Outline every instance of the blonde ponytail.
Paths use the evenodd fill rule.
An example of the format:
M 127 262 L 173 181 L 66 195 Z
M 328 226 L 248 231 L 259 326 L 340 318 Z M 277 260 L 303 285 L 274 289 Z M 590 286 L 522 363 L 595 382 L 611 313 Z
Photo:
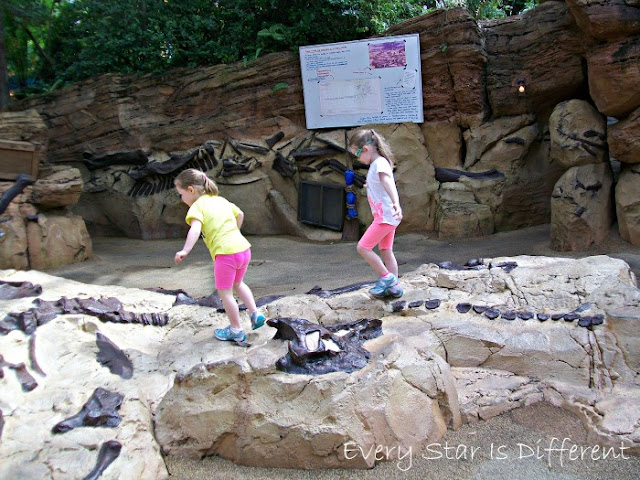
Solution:
M 179 173 L 174 182 L 174 184 L 179 186 L 184 189 L 191 187 L 197 190 L 202 194 L 219 195 L 218 187 L 212 179 L 208 177 L 206 173 L 196 169 L 188 169 Z

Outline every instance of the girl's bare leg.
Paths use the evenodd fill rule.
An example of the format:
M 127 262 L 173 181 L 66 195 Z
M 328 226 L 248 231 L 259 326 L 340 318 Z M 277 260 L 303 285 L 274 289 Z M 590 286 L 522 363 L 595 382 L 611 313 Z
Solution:
M 387 271 L 390 271 L 385 265 L 380 257 L 374 251 L 365 249 L 358 245 L 357 247 L 357 251 L 365 260 L 376 272 L 380 276 L 385 275 Z M 397 271 L 397 264 L 396 269 Z
M 218 293 L 221 299 L 227 315 L 229 319 L 231 326 L 236 329 L 241 330 L 242 328 L 240 324 L 239 308 L 237 303 L 233 295 L 233 289 L 225 289 L 223 290 L 218 290 Z
M 243 302 L 251 314 L 257 310 L 257 309 L 252 291 L 243 281 L 238 283 L 234 283 L 233 289 Z
M 390 248 L 389 250 L 380 250 L 380 255 L 387 269 L 397 277 L 398 277 L 398 266 L 396 258 L 393 252 Z

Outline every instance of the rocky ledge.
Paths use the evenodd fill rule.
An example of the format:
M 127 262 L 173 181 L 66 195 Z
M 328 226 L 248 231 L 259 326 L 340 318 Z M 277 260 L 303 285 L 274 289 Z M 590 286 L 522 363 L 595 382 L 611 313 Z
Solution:
M 33 271 L 0 270 L 0 478 L 51 478 L 160 479 L 169 477 L 162 455 L 201 456 L 218 455 L 244 465 L 297 468 L 372 468 L 377 461 L 397 459 L 410 448 L 416 452 L 464 423 L 477 422 L 526 405 L 543 402 L 575 412 L 589 430 L 591 443 L 630 454 L 640 452 L 640 292 L 628 264 L 606 256 L 571 259 L 524 256 L 506 258 L 476 259 L 464 265 L 426 264 L 400 279 L 406 294 L 399 300 L 372 300 L 364 284 L 329 292 L 317 288 L 304 295 L 275 297 L 265 307 L 271 320 L 267 326 L 248 334 L 245 344 L 222 343 L 213 339 L 212 330 L 227 323 L 224 313 L 214 307 L 176 302 L 176 295 L 143 290 L 82 284 Z M 357 339 L 357 361 L 348 368 L 328 368 L 333 359 L 350 355 L 344 348 L 347 339 Z M 322 363 L 324 374 L 288 373 L 291 362 Z M 132 321 L 141 318 L 162 318 L 162 322 Z M 305 328 L 284 331 L 292 325 Z

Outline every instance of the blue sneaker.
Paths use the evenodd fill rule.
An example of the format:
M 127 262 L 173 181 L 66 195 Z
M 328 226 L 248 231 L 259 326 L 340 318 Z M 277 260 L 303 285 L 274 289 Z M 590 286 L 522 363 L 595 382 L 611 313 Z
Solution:
M 384 295 L 387 296 L 395 298 L 399 298 L 403 296 L 404 292 L 402 288 L 401 288 L 399 284 L 397 284 L 390 287 L 385 290 Z
M 232 341 L 241 342 L 245 340 L 246 338 L 244 331 L 242 331 L 235 333 L 231 331 L 231 327 L 230 325 L 225 328 L 214 330 L 214 335 L 218 340 L 225 341 Z
M 372 296 L 380 298 L 386 296 L 385 291 L 389 288 L 397 284 L 398 280 L 396 276 L 391 273 L 389 277 L 385 279 L 381 277 L 378 280 L 375 286 L 370 289 L 369 292 Z
M 264 315 L 258 310 L 258 311 L 252 313 L 250 317 L 251 325 L 253 330 L 257 329 L 261 327 L 265 324 L 266 319 Z

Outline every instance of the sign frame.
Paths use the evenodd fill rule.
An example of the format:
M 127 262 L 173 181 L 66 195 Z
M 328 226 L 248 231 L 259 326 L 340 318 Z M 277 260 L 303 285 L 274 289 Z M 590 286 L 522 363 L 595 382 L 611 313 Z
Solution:
M 306 128 L 311 129 L 356 126 L 367 124 L 396 123 L 412 122 L 420 124 L 424 121 L 419 33 L 395 36 L 377 37 L 363 40 L 304 46 L 299 47 L 300 61 L 305 110 Z

